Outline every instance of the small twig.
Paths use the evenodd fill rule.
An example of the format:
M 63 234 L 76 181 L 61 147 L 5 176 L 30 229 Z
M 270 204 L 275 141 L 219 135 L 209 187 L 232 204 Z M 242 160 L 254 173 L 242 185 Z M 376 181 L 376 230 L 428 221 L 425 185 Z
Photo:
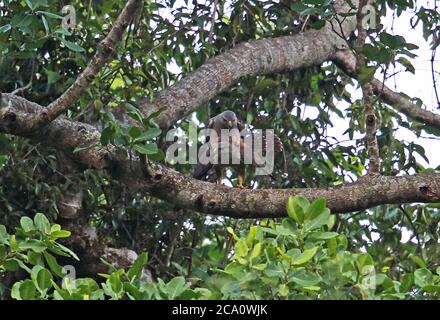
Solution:
M 374 105 L 374 93 L 371 83 L 363 83 L 361 87 L 363 95 L 363 105 L 366 122 L 365 129 L 366 131 L 365 138 L 369 159 L 370 161 L 368 169 L 368 174 L 375 174 L 380 172 L 380 164 L 379 149 L 376 135 L 377 127 Z M 363 20 L 364 16 L 362 10 L 365 6 L 369 4 L 370 0 L 364 0 L 360 2 L 357 14 L 357 23 L 358 37 L 355 43 L 355 47 L 357 63 L 357 73 L 360 74 L 366 67 L 366 59 L 362 52 L 367 36 L 367 31 L 363 26 Z
M 419 252 L 422 252 L 422 247 L 420 238 L 416 228 L 412 221 L 410 216 L 408 212 L 406 211 L 402 205 L 400 205 L 399 208 L 407 219 L 410 224 L 413 231 L 413 233 L 416 238 L 418 245 Z
M 303 32 L 305 28 L 310 17 L 310 15 L 307 15 L 305 20 L 302 26 L 301 27 L 300 32 Z
M 436 53 L 436 49 L 433 49 L 432 51 L 432 55 L 430 63 L 431 63 L 431 70 L 433 85 L 435 96 L 436 96 L 437 108 L 440 108 L 440 100 L 436 82 L 435 75 L 435 69 L 434 64 Z
M 77 102 L 81 95 L 95 78 L 110 58 L 116 47 L 120 42 L 127 27 L 130 23 L 141 5 L 142 0 L 129 0 L 115 22 L 111 30 L 98 46 L 95 55 L 87 66 L 74 82 L 61 96 L 51 103 L 38 114 L 33 123 L 30 130 L 35 130 L 51 122 L 61 114 L 71 105 Z
M 165 266 L 169 267 L 174 253 L 177 242 L 178 239 L 183 225 L 184 219 L 184 214 L 182 211 L 181 213 L 175 226 L 175 227 L 170 230 L 171 235 L 170 236 L 170 241 L 169 246 L 166 257 L 164 262 Z
M 214 0 L 213 3 L 213 11 L 211 19 L 211 24 L 210 31 L 208 37 L 208 42 L 212 42 L 214 33 L 215 22 L 217 9 L 218 1 L 219 0 Z
M 31 87 L 33 82 L 35 66 L 35 56 L 32 60 L 31 69 L 31 73 L 29 82 L 24 86 L 20 88 L 18 88 L 11 92 L 11 94 L 16 95 L 17 95 L 20 93 L 22 93 Z
M 142 171 L 146 179 L 150 179 L 153 175 L 153 171 L 150 164 L 149 160 L 146 155 L 140 154 L 139 157 L 141 168 Z

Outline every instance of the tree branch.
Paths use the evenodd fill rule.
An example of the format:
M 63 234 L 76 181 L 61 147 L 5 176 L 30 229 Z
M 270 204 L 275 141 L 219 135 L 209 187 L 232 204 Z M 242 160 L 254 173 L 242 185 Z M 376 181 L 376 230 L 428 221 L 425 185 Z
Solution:
M 357 182 L 329 188 L 240 190 L 197 180 L 187 177 L 159 163 L 151 163 L 152 176 L 149 180 L 143 177 L 140 162 L 117 158 L 115 150 L 111 147 L 101 147 L 100 142 L 100 133 L 95 127 L 78 122 L 60 118 L 55 120 L 41 130 L 32 134 L 10 131 L 6 132 L 30 138 L 48 146 L 53 147 L 68 154 L 77 161 L 101 171 L 110 177 L 126 185 L 131 192 L 141 192 L 163 200 L 178 208 L 193 210 L 209 214 L 228 216 L 238 218 L 282 217 L 286 215 L 285 204 L 288 197 L 301 194 L 311 201 L 319 197 L 326 197 L 328 206 L 334 213 L 348 212 L 366 209 L 377 205 L 419 202 L 440 202 L 440 174 L 433 174 L 392 177 L 373 175 L 360 178 Z M 21 97 L 3 93 L 0 102 L 0 131 L 5 133 L 5 116 L 27 112 L 31 116 L 37 114 L 42 107 Z M 76 147 L 92 146 L 76 153 L 71 153 Z
M 418 202 L 440 202 L 440 174 L 393 177 L 374 175 L 361 178 L 357 182 L 329 188 L 240 190 L 189 178 L 159 163 L 151 162 L 151 176 L 145 180 L 140 162 L 119 158 L 112 146 L 102 147 L 100 143 L 100 133 L 95 127 L 82 123 L 62 118 L 55 119 L 46 126 L 31 133 L 22 130 L 28 126 L 27 119 L 33 119 L 43 112 L 44 107 L 23 98 L 9 94 L 2 94 L 0 101 L 0 132 L 5 132 L 35 140 L 64 152 L 79 162 L 99 170 L 124 184 L 133 192 L 142 192 L 161 199 L 179 208 L 199 211 L 205 213 L 243 218 L 281 217 L 286 215 L 285 204 L 287 197 L 300 194 L 312 201 L 318 197 L 326 197 L 329 208 L 335 213 L 363 210 L 377 205 Z M 239 76 L 289 70 L 320 63 L 332 56 L 336 56 L 338 48 L 345 47 L 345 40 L 339 37 L 327 27 L 321 30 L 310 30 L 298 35 L 241 44 L 228 52 L 213 58 L 191 75 L 173 86 L 163 91 L 152 104 L 143 104 L 148 114 L 163 106 L 167 109 L 157 120 L 164 129 L 219 92 L 237 81 Z M 347 34 L 354 30 L 353 19 L 347 19 L 341 25 Z M 74 153 L 73 150 L 85 147 L 82 151 Z
M 198 106 L 208 101 L 219 93 L 237 82 L 242 76 L 264 74 L 297 69 L 314 65 L 319 65 L 338 49 L 347 48 L 346 41 L 333 31 L 331 26 L 328 22 L 325 27 L 319 30 L 311 29 L 295 35 L 261 40 L 239 44 L 230 50 L 210 59 L 191 74 L 159 93 L 152 102 L 143 102 L 140 107 L 146 116 L 162 108 L 166 108 L 155 120 L 164 131 L 178 120 L 189 114 Z M 347 17 L 341 24 L 342 31 L 348 35 L 356 28 L 356 17 Z M 352 10 L 345 0 L 338 0 L 335 4 L 336 12 L 347 12 Z M 352 2 L 357 6 L 358 0 Z
M 380 173 L 380 164 L 379 149 L 376 134 L 377 129 L 376 116 L 374 106 L 373 95 L 374 95 L 371 83 L 361 83 L 361 87 L 363 95 L 362 101 L 366 120 L 365 123 L 365 140 L 367 148 L 369 160 L 370 161 L 368 169 L 369 174 Z M 363 25 L 363 21 L 365 14 L 362 12 L 364 7 L 369 4 L 370 0 L 361 0 L 357 13 L 357 24 L 358 36 L 355 42 L 355 48 L 357 64 L 356 67 L 358 76 L 366 69 L 367 65 L 365 57 L 363 53 L 363 49 L 367 36 L 367 31 Z
M 410 101 L 409 98 L 399 93 L 395 92 L 382 83 L 384 82 L 374 78 L 370 83 L 371 83 L 374 93 L 390 106 L 414 120 L 419 121 L 427 125 L 440 129 L 440 114 L 436 114 L 432 112 L 422 109 Z M 331 60 L 349 75 L 356 78 L 356 57 L 348 50 L 340 50 L 331 55 Z
M 37 116 L 32 117 L 24 129 L 27 130 L 35 130 L 51 122 L 66 110 L 70 106 L 77 102 L 81 95 L 87 88 L 110 58 L 116 47 L 122 39 L 122 36 L 130 22 L 136 14 L 142 4 L 142 0 L 129 0 L 115 22 L 111 30 L 98 46 L 95 55 L 87 66 L 70 87 L 59 97 L 45 108 L 39 112 Z

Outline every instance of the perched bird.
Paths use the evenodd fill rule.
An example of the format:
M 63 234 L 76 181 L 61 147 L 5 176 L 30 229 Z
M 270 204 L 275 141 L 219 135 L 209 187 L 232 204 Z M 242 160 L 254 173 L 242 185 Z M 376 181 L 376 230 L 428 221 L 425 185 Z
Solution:
M 220 185 L 224 177 L 223 171 L 225 167 L 235 167 L 238 181 L 236 187 L 243 188 L 245 173 L 245 165 L 248 164 L 254 167 L 261 167 L 265 160 L 262 155 L 255 151 L 257 147 L 261 147 L 261 151 L 273 150 L 275 153 L 283 152 L 283 145 L 279 137 L 272 133 L 264 132 L 252 132 L 246 129 L 244 125 L 238 119 L 236 115 L 233 111 L 227 110 L 208 120 L 207 128 L 216 131 L 217 139 L 210 139 L 208 136 L 205 143 L 209 145 L 209 156 L 218 157 L 217 163 L 209 163 L 203 164 L 199 162 L 196 166 L 192 177 L 200 180 L 204 180 L 212 168 L 216 174 L 217 183 Z M 229 157 L 227 164 L 220 164 L 220 155 L 225 152 Z M 225 137 L 221 134 L 223 129 L 231 130 L 231 135 Z M 257 143 L 257 139 L 260 139 L 260 144 Z M 272 174 L 268 173 L 269 177 Z

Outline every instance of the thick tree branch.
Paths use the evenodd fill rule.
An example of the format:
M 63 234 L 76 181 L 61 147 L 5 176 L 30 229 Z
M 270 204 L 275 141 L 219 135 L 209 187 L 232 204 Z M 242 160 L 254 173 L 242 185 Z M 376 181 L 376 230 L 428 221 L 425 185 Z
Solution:
M 353 183 L 328 188 L 240 190 L 197 180 L 187 177 L 161 164 L 151 163 L 152 177 L 148 180 L 143 177 L 141 165 L 138 161 L 130 161 L 116 158 L 114 150 L 99 146 L 100 132 L 93 126 L 65 119 L 56 119 L 43 129 L 30 135 L 9 130 L 4 121 L 4 116 L 26 112 L 36 115 L 42 107 L 23 98 L 4 93 L 1 98 L 0 111 L 0 131 L 24 136 L 65 152 L 77 161 L 95 168 L 126 185 L 133 192 L 142 192 L 161 199 L 177 207 L 217 215 L 222 215 L 240 218 L 282 217 L 286 215 L 285 204 L 287 197 L 302 194 L 310 200 L 325 196 L 329 208 L 335 213 L 363 210 L 377 205 L 419 202 L 440 202 L 440 174 L 389 177 L 377 175 L 366 176 Z M 88 149 L 75 153 L 71 152 L 77 147 L 92 146 Z
M 363 95 L 362 100 L 366 122 L 365 123 L 365 140 L 370 163 L 368 169 L 369 174 L 379 173 L 380 169 L 380 164 L 379 149 L 376 135 L 377 127 L 373 96 L 374 95 L 371 83 L 361 83 L 361 87 Z M 363 51 L 363 47 L 367 38 L 367 31 L 363 25 L 363 21 L 365 14 L 363 11 L 364 7 L 371 2 L 368 0 L 361 0 L 360 3 L 357 14 L 357 26 L 358 36 L 355 42 L 355 48 L 357 64 L 357 75 L 361 74 L 367 66 L 366 60 Z
M 422 109 L 410 101 L 409 98 L 399 93 L 395 92 L 382 83 L 384 82 L 374 78 L 370 83 L 371 83 L 374 93 L 384 101 L 398 111 L 404 114 L 410 118 L 421 122 L 432 127 L 440 129 L 440 114 L 436 114 L 432 112 Z M 340 50 L 331 55 L 331 60 L 349 75 L 355 78 L 356 74 L 356 56 L 348 50 Z
M 155 121 L 165 130 L 178 120 L 189 114 L 198 106 L 208 101 L 219 93 L 237 82 L 241 77 L 249 75 L 265 74 L 296 69 L 314 65 L 319 65 L 338 49 L 347 47 L 345 39 L 339 36 L 341 31 L 348 36 L 356 28 L 356 17 L 348 17 L 341 24 L 341 28 L 337 34 L 329 23 L 323 28 L 319 30 L 311 29 L 295 35 L 269 39 L 265 39 L 240 44 L 228 51 L 210 59 L 190 75 L 159 93 L 151 103 L 147 102 L 140 105 L 144 114 L 148 115 L 162 108 L 166 108 Z M 335 2 L 335 11 L 340 12 L 348 12 L 352 10 L 345 0 L 340 0 Z M 356 5 L 358 1 L 351 1 Z
M 101 42 L 98 47 L 94 56 L 87 66 L 70 87 L 59 97 L 45 108 L 40 111 L 38 115 L 26 120 L 26 126 L 21 128 L 28 131 L 35 130 L 47 124 L 52 121 L 65 111 L 70 106 L 77 102 L 81 95 L 87 88 L 110 58 L 116 47 L 122 39 L 123 34 L 142 4 L 142 0 L 129 0 L 115 22 L 112 28 L 105 38 Z
M 363 210 L 377 205 L 418 202 L 440 202 L 440 174 L 395 177 L 388 177 L 376 175 L 367 176 L 354 183 L 329 188 L 240 190 L 189 178 L 161 164 L 151 163 L 151 178 L 145 179 L 139 162 L 117 158 L 115 150 L 111 147 L 104 148 L 100 144 L 100 132 L 93 126 L 61 118 L 54 120 L 46 126 L 31 133 L 21 130 L 28 125 L 25 119 L 31 119 L 42 112 L 44 108 L 23 98 L 8 94 L 2 94 L 0 108 L 0 132 L 5 132 L 35 140 L 64 152 L 79 162 L 99 170 L 124 184 L 133 192 L 142 192 L 161 199 L 178 207 L 213 214 L 242 218 L 285 217 L 285 202 L 289 196 L 301 194 L 312 200 L 318 197 L 326 197 L 329 208 L 335 213 Z M 337 50 L 345 45 L 345 41 L 327 28 L 318 31 L 311 30 L 299 35 L 258 41 L 240 45 L 231 50 L 212 59 L 187 78 L 159 94 L 158 98 L 151 104 L 143 104 L 147 114 L 165 106 L 165 111 L 158 120 L 163 128 L 170 126 L 175 121 L 186 115 L 203 102 L 208 100 L 244 75 L 290 70 L 319 63 L 338 54 Z M 346 19 L 342 26 L 346 35 L 354 30 L 354 19 Z M 74 153 L 75 148 L 90 147 Z

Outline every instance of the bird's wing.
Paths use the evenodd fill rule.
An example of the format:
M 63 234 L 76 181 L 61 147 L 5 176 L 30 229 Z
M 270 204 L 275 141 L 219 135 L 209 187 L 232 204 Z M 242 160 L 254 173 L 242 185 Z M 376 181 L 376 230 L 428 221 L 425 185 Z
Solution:
M 205 164 L 197 163 L 193 173 L 193 178 L 200 180 L 203 180 L 206 176 L 213 166 L 213 164 L 211 163 Z M 209 129 L 213 129 L 215 124 L 216 118 L 216 116 L 211 118 L 208 121 L 207 128 Z M 209 136 L 206 136 L 205 140 L 205 144 L 210 142 Z
M 284 171 L 286 171 L 286 161 L 283 143 L 277 135 L 271 131 L 265 131 L 252 132 L 252 146 L 248 146 L 245 142 L 243 145 L 242 150 L 245 151 L 252 152 L 252 165 L 258 167 L 265 162 L 263 156 L 262 158 L 264 152 L 267 152 L 267 150 L 272 150 L 276 154 L 283 153 Z M 256 144 L 256 140 L 260 139 L 261 143 Z M 258 145 L 259 150 L 255 150 Z
M 198 163 L 194 169 L 193 178 L 200 180 L 204 180 L 209 171 L 213 166 L 213 164 L 212 163 L 204 164 Z
M 274 133 L 270 131 L 263 131 L 262 134 L 262 148 L 264 152 L 268 149 L 273 148 L 273 151 L 277 153 L 283 151 L 284 149 L 283 143 L 282 143 L 280 138 Z

